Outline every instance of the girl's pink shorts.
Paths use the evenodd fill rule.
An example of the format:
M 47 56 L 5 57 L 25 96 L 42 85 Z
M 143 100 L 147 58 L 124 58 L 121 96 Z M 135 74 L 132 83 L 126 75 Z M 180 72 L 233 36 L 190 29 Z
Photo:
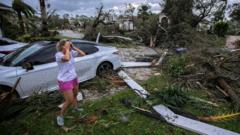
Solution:
M 73 90 L 74 87 L 77 86 L 78 82 L 78 79 L 76 78 L 70 81 L 64 81 L 66 82 L 62 81 L 58 81 L 58 83 L 60 91 L 65 92 L 63 91 Z

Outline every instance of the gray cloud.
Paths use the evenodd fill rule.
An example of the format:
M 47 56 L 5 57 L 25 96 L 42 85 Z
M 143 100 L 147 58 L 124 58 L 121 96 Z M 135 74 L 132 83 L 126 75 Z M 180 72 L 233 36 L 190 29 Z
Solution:
M 80 15 L 84 15 L 91 16 L 95 15 L 96 11 L 96 6 L 97 8 L 100 4 L 101 2 L 105 7 L 105 9 L 112 9 L 113 7 L 116 9 L 123 10 L 126 6 L 127 3 L 131 3 L 135 5 L 139 5 L 142 3 L 146 3 L 150 4 L 152 8 L 151 7 L 152 12 L 156 13 L 160 11 L 160 6 L 157 4 L 162 1 L 160 0 L 46 0 L 46 3 L 48 3 L 51 5 L 50 8 L 51 10 L 56 9 L 56 13 L 62 15 L 66 13 L 67 13 L 74 16 L 77 14 Z M 24 1 L 30 5 L 38 11 L 39 11 L 39 1 L 37 0 L 22 0 Z M 12 1 L 10 0 L 1 0 L 2 3 L 9 5 L 11 5 Z M 239 1 L 240 0 L 229 0 L 229 3 L 231 3 Z

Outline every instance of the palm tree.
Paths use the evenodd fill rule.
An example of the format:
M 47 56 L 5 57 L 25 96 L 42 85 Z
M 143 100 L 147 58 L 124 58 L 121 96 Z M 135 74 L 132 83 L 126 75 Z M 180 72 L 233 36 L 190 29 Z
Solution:
M 48 35 L 48 25 L 47 20 L 48 22 L 48 16 L 46 10 L 45 0 L 39 0 L 40 7 L 41 13 L 42 27 L 41 25 L 42 29 L 41 27 L 42 33 L 44 35 Z
M 0 37 L 4 35 L 6 31 L 6 29 L 8 29 L 11 24 L 11 20 L 10 22 L 9 18 L 13 13 L 14 12 L 12 8 L 2 3 L 0 3 Z
M 18 17 L 20 28 L 22 33 L 25 33 L 25 29 L 24 25 L 23 16 L 22 17 L 23 13 L 27 19 L 28 18 L 34 15 L 35 11 L 32 7 L 25 3 L 21 0 L 13 0 L 12 7 L 16 12 Z

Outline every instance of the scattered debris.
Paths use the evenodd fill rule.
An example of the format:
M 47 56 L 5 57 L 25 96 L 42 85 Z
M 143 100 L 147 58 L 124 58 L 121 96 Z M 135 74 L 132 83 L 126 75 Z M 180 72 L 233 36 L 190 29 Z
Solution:
M 146 116 L 150 117 L 163 121 L 165 121 L 161 116 L 154 111 L 142 108 L 135 106 L 131 103 L 130 99 L 124 98 L 124 100 L 123 98 L 121 102 L 125 105 L 125 106 L 130 107 L 134 109 L 140 113 Z
M 235 109 L 238 110 L 240 109 L 240 97 L 235 93 L 236 92 L 232 90 L 232 89 L 227 83 L 224 79 L 220 78 L 217 79 L 217 80 L 221 88 L 223 88 L 223 89 L 230 97 L 233 101 L 235 105 Z
M 123 71 L 122 70 L 118 72 L 118 75 L 132 88 L 137 94 L 143 98 L 147 98 L 149 94 L 143 87 L 138 84 L 131 78 Z
M 157 66 L 162 64 L 163 60 L 168 53 L 167 49 L 166 52 L 165 50 L 159 60 L 154 64 L 157 65 Z
M 200 117 L 197 118 L 204 121 L 210 121 L 214 122 L 219 121 L 224 121 L 233 119 L 240 116 L 240 115 L 239 111 L 238 113 L 233 113 L 225 114 L 214 116 Z
M 77 127 L 75 126 L 73 126 L 69 128 L 65 126 L 60 127 L 66 132 L 68 132 L 74 129 L 75 128 Z
M 95 115 L 91 115 L 93 116 L 86 117 L 86 120 L 85 118 L 84 123 L 89 124 L 95 124 L 99 118 Z
M 128 37 L 118 36 L 112 35 L 108 35 L 110 36 L 103 36 L 101 37 L 105 40 L 109 40 L 113 41 L 117 42 L 115 41 L 122 42 L 131 42 L 134 40 Z
M 9 103 L 12 98 L 13 95 L 12 95 L 16 89 L 16 88 L 18 85 L 21 79 L 21 77 L 19 77 L 10 91 L 6 92 L 3 92 L 0 96 L 0 103 L 3 104 L 4 102 L 4 105 L 8 103 Z M 3 91 L 8 91 L 6 90 L 0 90 Z M 1 105 L 0 107 L 1 109 Z
M 188 48 L 176 48 L 176 53 L 181 54 L 186 53 L 187 49 Z
M 173 112 L 169 109 L 163 105 L 155 105 L 157 106 L 153 106 L 154 110 L 160 114 L 162 116 L 163 116 L 166 121 L 171 124 L 177 126 L 194 132 L 199 134 L 214 135 L 238 135 L 240 134 L 227 130 L 214 126 L 198 121 L 187 118 L 180 115 L 178 115 Z
M 123 123 L 128 123 L 129 122 L 129 118 L 127 116 L 123 115 L 120 117 L 120 121 Z
M 153 109 L 159 114 L 169 123 L 176 126 L 192 131 L 196 133 L 202 134 L 219 135 L 227 135 L 225 134 L 232 135 L 238 135 L 240 134 L 227 130 L 208 124 L 202 122 L 178 115 L 173 112 L 165 106 L 163 105 L 156 105 L 152 107 L 154 108 Z M 125 82 L 140 96 L 144 99 L 147 99 L 149 95 L 149 93 L 143 88 L 133 80 L 123 71 L 119 71 L 119 76 L 122 77 Z M 146 112 L 150 113 L 149 111 Z M 140 110 L 142 110 L 141 108 Z M 137 88 L 139 89 L 136 89 Z
M 121 62 L 123 68 L 128 68 L 141 67 L 148 67 L 153 66 L 151 62 Z
M 167 54 L 167 52 L 166 50 L 158 60 L 155 60 L 155 59 L 151 62 L 123 62 L 121 63 L 123 68 L 130 68 L 139 67 L 137 68 L 142 67 L 150 67 L 159 66 L 160 65 Z
M 193 100 L 201 102 L 206 103 L 215 107 L 219 107 L 220 106 L 216 103 L 212 103 L 214 102 L 209 101 L 199 98 L 191 96 L 189 98 Z
M 154 76 L 160 76 L 162 74 L 160 73 L 154 73 Z

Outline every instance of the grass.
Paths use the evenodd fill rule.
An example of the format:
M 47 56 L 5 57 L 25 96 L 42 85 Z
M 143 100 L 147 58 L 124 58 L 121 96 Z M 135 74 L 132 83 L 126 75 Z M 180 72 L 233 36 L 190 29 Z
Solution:
M 137 103 L 142 102 L 140 98 L 131 91 L 133 90 L 127 90 L 119 93 L 114 96 L 101 99 L 97 101 L 90 101 L 83 104 L 84 111 L 80 113 L 73 113 L 70 111 L 67 112 L 66 117 L 66 126 L 70 127 L 77 126 L 73 130 L 67 133 L 62 130 L 56 126 L 55 121 L 56 114 L 57 108 L 46 113 L 35 112 L 25 116 L 19 116 L 13 119 L 6 121 L 0 123 L 0 128 L 1 134 L 15 135 L 24 134 L 32 134 L 37 135 L 39 134 L 44 135 L 55 134 L 59 134 L 80 135 L 78 134 L 89 135 L 93 134 L 102 135 L 126 135 L 144 134 L 159 135 L 168 134 L 172 135 L 191 134 L 195 134 L 172 126 L 155 119 L 147 117 L 134 111 L 133 109 L 126 107 L 120 103 L 120 100 L 126 97 L 131 98 L 134 104 L 139 104 Z M 84 115 L 89 116 L 93 115 L 99 117 L 95 124 L 91 124 L 81 123 L 78 119 Z M 127 117 L 128 121 L 126 122 L 122 121 L 120 117 Z M 105 114 L 101 114 L 102 110 L 106 110 Z

